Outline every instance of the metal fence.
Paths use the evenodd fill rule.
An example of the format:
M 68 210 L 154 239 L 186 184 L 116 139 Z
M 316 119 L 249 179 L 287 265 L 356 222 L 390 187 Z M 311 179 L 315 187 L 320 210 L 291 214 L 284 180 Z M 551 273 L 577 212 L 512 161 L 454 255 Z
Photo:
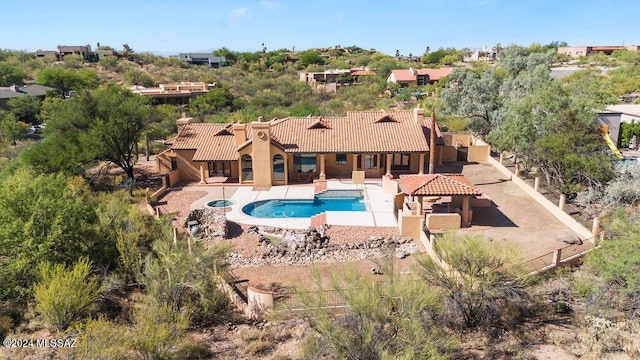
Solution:
M 345 307 L 346 303 L 341 294 L 341 290 L 318 290 L 314 291 L 292 292 L 285 292 L 274 294 L 274 308 L 281 310 L 297 310 L 306 309 L 310 306 L 306 302 L 313 301 L 313 305 L 320 308 L 330 308 Z

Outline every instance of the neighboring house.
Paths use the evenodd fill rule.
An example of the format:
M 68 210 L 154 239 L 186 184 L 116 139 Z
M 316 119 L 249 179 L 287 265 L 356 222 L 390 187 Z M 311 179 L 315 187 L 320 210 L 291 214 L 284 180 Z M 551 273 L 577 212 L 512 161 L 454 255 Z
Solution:
M 336 92 L 338 85 L 351 84 L 357 84 L 360 77 L 367 76 L 374 76 L 378 73 L 374 70 L 370 70 L 366 67 L 359 67 L 361 68 L 343 69 L 332 69 L 320 72 L 299 72 L 300 80 L 310 84 L 314 90 L 324 92 Z
M 424 173 L 429 164 L 429 152 L 434 149 L 437 163 L 442 162 L 445 143 L 439 130 L 432 119 L 424 116 L 424 109 L 415 109 L 411 111 L 373 111 L 349 112 L 343 117 L 292 117 L 267 121 L 261 120 L 248 124 L 228 124 L 192 123 L 190 118 L 178 119 L 178 136 L 172 140 L 171 148 L 157 156 L 160 172 L 169 173 L 170 182 L 174 184 L 180 181 L 199 181 L 205 184 L 210 177 L 225 177 L 229 181 L 263 187 L 315 180 L 324 181 L 328 177 L 351 177 L 353 171 L 363 171 L 367 178 L 401 173 Z M 435 143 L 430 147 L 430 131 L 435 131 Z
M 35 84 L 29 84 L 31 85 L 19 86 L 14 85 L 9 87 L 0 87 L 0 108 L 6 108 L 6 105 L 9 99 L 17 97 L 26 96 L 34 96 L 38 97 L 42 99 L 45 97 L 47 91 L 56 89 L 46 86 Z
M 76 46 L 58 45 L 58 51 L 60 55 L 60 59 L 63 59 L 67 55 L 76 54 L 81 56 L 84 60 L 88 61 L 92 61 L 94 54 L 91 49 L 91 46 L 87 44 L 83 46 Z
M 65 60 L 63 56 L 75 54 L 80 55 L 84 61 L 94 62 L 106 57 L 116 57 L 119 59 L 123 58 L 137 63 L 141 63 L 141 61 L 137 54 L 133 53 L 114 51 L 116 50 L 100 50 L 92 51 L 91 46 L 90 45 L 76 46 L 58 45 L 57 50 L 37 50 L 34 55 L 38 58 L 45 58 L 49 57 L 59 61 Z
M 402 86 L 421 85 L 431 84 L 451 74 L 454 68 L 449 68 L 429 69 L 431 68 L 415 69 L 411 68 L 407 69 L 391 70 L 387 78 L 387 83 L 397 83 Z
M 181 61 L 186 62 L 193 64 L 200 65 L 208 65 L 209 68 L 219 68 L 224 65 L 226 61 L 225 57 L 215 56 L 211 53 L 179 53 L 177 58 Z
M 188 103 L 189 99 L 205 94 L 212 88 L 216 87 L 218 84 L 209 84 L 202 82 L 179 82 L 181 83 L 161 84 L 156 88 L 147 88 L 143 86 L 133 86 L 129 89 L 134 93 L 152 98 L 155 103 L 159 103 L 184 104 Z
M 477 61 L 493 61 L 497 59 L 499 50 L 495 47 L 489 50 L 487 47 L 484 47 L 483 50 L 477 50 L 473 52 L 469 55 L 464 57 L 463 60 L 464 62 Z
M 621 135 L 621 123 L 636 123 L 640 122 L 640 105 L 628 104 L 623 104 L 621 105 L 611 105 L 606 107 L 605 111 L 599 113 L 596 118 L 599 125 L 605 125 L 608 127 L 609 135 L 614 143 L 618 146 L 620 145 Z
M 630 46 L 571 46 L 559 47 L 557 51 L 561 54 L 576 58 L 582 56 L 586 56 L 597 53 L 603 53 L 607 55 L 611 55 L 614 51 L 619 50 L 626 49 L 632 51 L 638 51 L 640 48 L 640 46 L 632 45 Z

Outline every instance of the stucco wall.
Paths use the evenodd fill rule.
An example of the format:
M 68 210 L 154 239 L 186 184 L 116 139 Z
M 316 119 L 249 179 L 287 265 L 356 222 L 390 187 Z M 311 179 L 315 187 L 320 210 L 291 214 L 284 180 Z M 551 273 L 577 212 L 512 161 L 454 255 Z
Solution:
M 254 185 L 258 187 L 267 187 L 272 185 L 272 160 L 270 136 L 270 126 L 269 122 L 254 122 L 252 125 L 252 130 L 253 134 L 252 143 L 253 147 L 252 158 Z M 260 131 L 266 134 L 262 137 L 259 137 Z
M 402 210 L 399 209 L 398 222 L 399 231 L 402 236 L 406 236 L 410 237 L 414 239 L 420 239 L 420 233 L 422 233 L 423 215 L 405 215 Z
M 273 291 L 263 290 L 249 286 L 247 290 L 248 312 L 252 318 L 261 318 L 268 313 L 273 309 Z
M 485 161 L 489 158 L 490 154 L 490 146 L 485 144 L 486 145 L 472 145 L 468 147 L 468 151 L 467 162 L 476 162 Z
M 455 213 L 448 214 L 426 214 L 426 227 L 431 231 L 440 231 L 460 229 L 461 223 L 461 218 L 459 214 Z
M 196 181 L 200 181 L 200 168 L 199 170 L 200 162 L 193 162 L 192 160 L 196 150 L 175 150 L 176 157 L 177 161 L 177 168 L 180 169 L 180 174 L 181 180 Z M 207 166 L 205 162 L 205 166 Z
M 388 195 L 393 196 L 394 196 L 399 193 L 399 188 L 398 181 L 391 179 L 387 178 L 386 176 L 382 176 L 382 182 L 383 192 Z
M 444 162 L 448 162 L 457 161 L 457 156 L 458 152 L 456 147 L 447 145 L 442 147 L 442 161 Z

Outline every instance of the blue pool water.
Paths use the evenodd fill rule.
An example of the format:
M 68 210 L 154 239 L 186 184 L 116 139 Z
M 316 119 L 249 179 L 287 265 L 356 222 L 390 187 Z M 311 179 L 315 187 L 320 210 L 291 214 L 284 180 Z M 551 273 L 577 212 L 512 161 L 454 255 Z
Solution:
M 312 199 L 307 200 L 303 199 L 281 199 L 265 200 L 253 202 L 246 205 L 242 208 L 243 213 L 252 216 L 260 218 L 284 218 L 288 217 L 293 218 L 311 217 L 326 211 L 366 211 L 366 205 L 363 201 L 364 197 L 361 191 L 345 190 L 329 190 L 325 192 L 317 195 Z

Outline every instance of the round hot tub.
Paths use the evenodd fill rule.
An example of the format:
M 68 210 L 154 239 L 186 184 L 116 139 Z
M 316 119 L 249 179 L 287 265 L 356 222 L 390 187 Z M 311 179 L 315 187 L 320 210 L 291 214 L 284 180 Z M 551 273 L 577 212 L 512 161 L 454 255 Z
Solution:
M 206 204 L 208 207 L 215 208 L 225 208 L 230 206 L 233 205 L 233 201 L 229 200 L 225 200 L 219 199 L 218 200 L 214 200 L 210 201 Z

